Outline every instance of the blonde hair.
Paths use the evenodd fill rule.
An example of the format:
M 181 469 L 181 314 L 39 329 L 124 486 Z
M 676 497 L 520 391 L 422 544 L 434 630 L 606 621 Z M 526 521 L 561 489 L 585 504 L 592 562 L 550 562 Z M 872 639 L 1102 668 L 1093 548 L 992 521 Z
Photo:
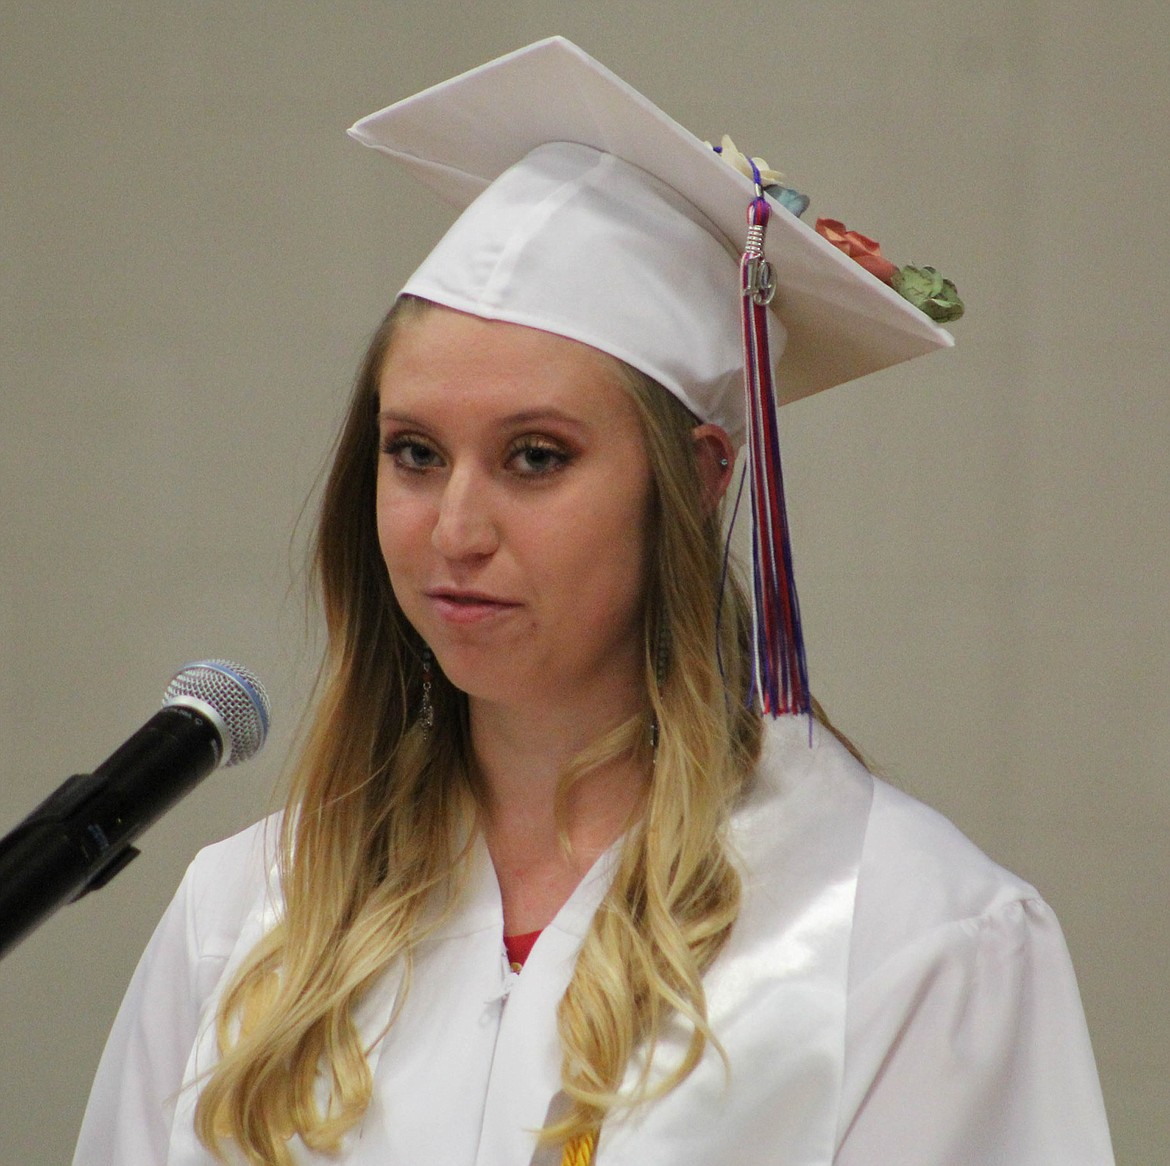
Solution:
M 376 385 L 395 331 L 430 307 L 404 296 L 378 329 L 363 360 L 324 494 L 313 557 L 329 637 L 313 717 L 293 773 L 279 852 L 284 915 L 252 952 L 227 989 L 216 1017 L 221 1058 L 204 1084 L 196 1112 L 197 1135 L 221 1159 L 224 1139 L 234 1141 L 250 1163 L 290 1164 L 287 1140 L 297 1134 L 313 1151 L 336 1151 L 369 1104 L 373 1082 L 352 1014 L 364 993 L 391 964 L 401 960 L 404 978 L 391 1026 L 409 986 L 412 951 L 458 902 L 479 802 L 464 697 L 435 668 L 432 692 L 436 729 L 425 735 L 416 724 L 421 688 L 421 642 L 394 600 L 378 545 L 374 518 Z M 723 583 L 719 516 L 704 500 L 691 437 L 696 419 L 672 396 L 643 374 L 618 364 L 641 419 L 654 485 L 650 565 L 644 616 L 646 713 L 639 714 L 578 757 L 561 779 L 561 797 L 584 773 L 620 755 L 640 756 L 651 773 L 642 814 L 623 840 L 613 881 L 591 924 L 557 1015 L 567 1113 L 541 1135 L 545 1141 L 569 1139 L 597 1128 L 611 1110 L 649 1100 L 673 1088 L 693 1070 L 713 1036 L 707 1022 L 702 976 L 725 943 L 738 913 L 741 886 L 723 839 L 729 815 L 750 779 L 760 747 L 761 723 L 748 702 L 749 611 L 734 577 L 727 579 L 718 627 L 715 615 Z M 653 1086 L 648 1075 L 655 1044 L 671 1016 L 687 1025 L 691 1037 L 681 1061 Z M 621 1089 L 627 1065 L 642 1045 L 641 1069 L 632 1091 Z M 321 1112 L 316 1093 L 318 1074 L 325 1072 L 329 1106 Z

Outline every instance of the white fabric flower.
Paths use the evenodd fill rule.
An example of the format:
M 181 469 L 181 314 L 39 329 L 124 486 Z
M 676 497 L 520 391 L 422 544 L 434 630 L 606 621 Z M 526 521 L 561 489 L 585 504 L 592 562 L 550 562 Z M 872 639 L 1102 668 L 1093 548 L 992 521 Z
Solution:
M 717 151 L 721 157 L 746 177 L 754 180 L 751 162 L 755 164 L 759 172 L 760 184 L 765 188 L 775 185 L 783 186 L 785 182 L 784 174 L 769 167 L 764 159 L 752 157 L 750 161 L 735 145 L 730 136 L 725 134 Z

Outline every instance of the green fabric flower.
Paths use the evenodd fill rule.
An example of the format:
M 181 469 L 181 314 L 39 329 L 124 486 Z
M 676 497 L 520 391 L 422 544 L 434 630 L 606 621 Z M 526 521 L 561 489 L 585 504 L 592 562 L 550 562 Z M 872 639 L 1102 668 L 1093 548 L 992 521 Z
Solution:
M 944 278 L 934 267 L 906 265 L 895 272 L 891 280 L 891 287 L 936 322 L 945 323 L 959 319 L 963 315 L 964 305 L 953 282 Z

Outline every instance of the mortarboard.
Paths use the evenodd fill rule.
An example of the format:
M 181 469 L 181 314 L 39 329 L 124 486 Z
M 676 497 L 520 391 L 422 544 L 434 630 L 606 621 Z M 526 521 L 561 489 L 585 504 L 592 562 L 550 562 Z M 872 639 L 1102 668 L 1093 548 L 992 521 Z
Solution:
M 590 344 L 654 377 L 702 419 L 722 425 L 736 441 L 747 434 L 752 501 L 757 683 L 764 708 L 774 713 L 809 711 L 809 693 L 784 507 L 775 407 L 953 343 L 950 334 L 765 193 L 758 173 L 748 178 L 633 88 L 565 38 L 553 37 L 521 49 L 364 117 L 348 131 L 355 139 L 388 155 L 463 213 L 403 288 L 404 292 L 481 316 L 540 328 Z

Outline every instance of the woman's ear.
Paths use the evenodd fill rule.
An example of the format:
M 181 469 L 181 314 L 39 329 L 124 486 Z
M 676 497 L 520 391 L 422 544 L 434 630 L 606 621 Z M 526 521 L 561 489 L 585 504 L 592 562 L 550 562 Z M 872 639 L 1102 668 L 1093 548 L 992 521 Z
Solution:
M 696 426 L 692 431 L 692 438 L 695 445 L 696 463 L 705 504 L 712 511 L 718 506 L 731 480 L 735 458 L 735 450 L 726 431 L 717 425 L 707 423 Z

